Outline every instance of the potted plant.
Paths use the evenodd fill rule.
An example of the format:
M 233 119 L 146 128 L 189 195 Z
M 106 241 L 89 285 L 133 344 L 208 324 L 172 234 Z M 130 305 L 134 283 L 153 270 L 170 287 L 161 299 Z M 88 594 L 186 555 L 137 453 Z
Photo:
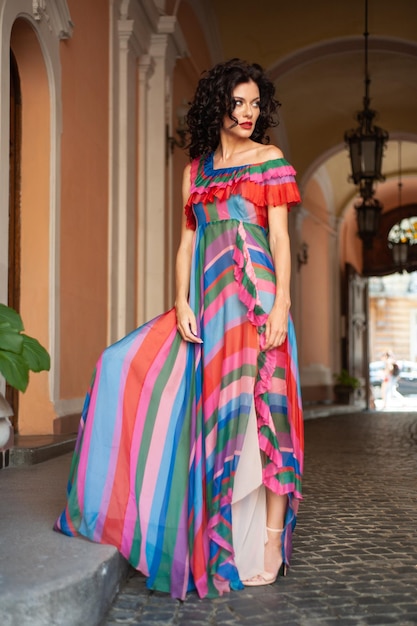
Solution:
M 0 374 L 4 377 L 8 384 L 22 392 L 26 390 L 29 380 L 29 371 L 38 372 L 50 369 L 50 356 L 44 347 L 34 338 L 23 333 L 24 327 L 20 315 L 12 308 L 0 303 Z M 0 392 L 0 451 L 9 440 L 11 435 L 11 426 L 9 418 L 13 413 L 11 407 Z M 9 437 L 6 437 L 9 430 Z
M 340 373 L 334 375 L 335 382 L 334 389 L 337 404 L 350 404 L 352 394 L 355 389 L 359 388 L 361 384 L 359 379 L 349 374 L 349 373 L 346 369 L 342 369 Z

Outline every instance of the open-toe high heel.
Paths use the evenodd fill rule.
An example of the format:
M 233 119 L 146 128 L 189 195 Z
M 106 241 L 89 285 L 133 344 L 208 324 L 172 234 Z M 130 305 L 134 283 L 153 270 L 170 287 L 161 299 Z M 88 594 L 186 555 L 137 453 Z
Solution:
M 266 571 L 266 570 L 248 579 L 242 581 L 245 586 L 260 586 L 273 584 L 279 575 L 286 576 L 286 565 L 281 558 L 277 563 L 276 572 Z M 273 533 L 282 533 L 284 529 L 274 529 L 266 526 L 267 531 Z M 265 545 L 269 542 L 269 538 L 268 541 Z M 281 552 L 281 546 L 280 549 Z

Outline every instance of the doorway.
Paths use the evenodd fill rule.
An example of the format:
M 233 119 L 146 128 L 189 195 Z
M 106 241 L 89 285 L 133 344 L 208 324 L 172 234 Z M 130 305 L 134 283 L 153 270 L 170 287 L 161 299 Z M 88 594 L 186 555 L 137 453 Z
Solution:
M 406 409 L 415 410 L 417 406 L 417 272 L 408 272 L 404 271 L 382 276 L 369 278 L 370 374 L 371 387 L 374 395 L 376 408 L 384 408 L 394 410 Z M 384 380 L 387 376 L 386 367 L 387 354 L 390 361 L 398 365 L 399 371 L 395 381 L 393 391 L 390 395 L 390 406 L 384 406 L 383 398 Z
M 21 178 L 21 145 L 22 111 L 20 81 L 16 58 L 10 49 L 10 126 L 9 159 L 9 226 L 8 249 L 8 306 L 20 312 L 20 279 L 21 257 L 21 221 L 20 200 Z M 19 394 L 17 390 L 6 384 L 6 398 L 13 410 L 12 425 L 17 432 L 18 416 Z

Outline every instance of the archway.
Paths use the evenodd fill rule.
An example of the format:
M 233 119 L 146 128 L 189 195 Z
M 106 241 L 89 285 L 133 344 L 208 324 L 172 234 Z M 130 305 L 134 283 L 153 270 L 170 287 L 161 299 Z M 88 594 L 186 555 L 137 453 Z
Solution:
M 14 23 L 11 34 L 11 47 L 15 61 L 15 71 L 19 74 L 21 93 L 21 157 L 18 164 L 18 181 L 20 197 L 15 199 L 19 206 L 14 210 L 19 221 L 18 241 L 12 242 L 10 264 L 14 263 L 13 249 L 18 247 L 18 285 L 9 278 L 9 284 L 13 287 L 15 294 L 12 298 L 16 298 L 16 290 L 18 286 L 18 307 L 28 333 L 34 335 L 44 345 L 49 346 L 49 262 L 50 238 L 49 234 L 50 220 L 50 96 L 48 76 L 42 51 L 35 31 L 29 21 L 19 17 Z M 46 397 L 49 401 L 48 375 L 33 377 L 27 393 L 19 396 L 19 421 L 15 426 L 19 432 L 33 432 L 32 409 L 33 403 L 40 402 Z M 17 277 L 14 267 L 10 267 L 9 276 Z M 16 239 L 16 229 L 10 228 Z M 48 419 L 47 410 L 45 412 L 45 423 Z
M 21 236 L 20 227 L 21 223 L 20 208 L 20 188 L 21 182 L 20 178 L 21 166 L 21 96 L 20 79 L 16 60 L 14 54 L 10 50 L 10 141 L 9 164 L 9 225 L 8 248 L 8 305 L 19 312 L 20 308 L 20 263 Z M 19 395 L 16 389 L 6 385 L 6 398 L 13 410 L 12 423 L 17 431 Z

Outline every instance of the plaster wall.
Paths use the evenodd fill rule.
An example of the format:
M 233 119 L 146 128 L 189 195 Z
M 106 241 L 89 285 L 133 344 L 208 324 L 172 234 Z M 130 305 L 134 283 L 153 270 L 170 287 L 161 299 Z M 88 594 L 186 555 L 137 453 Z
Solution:
M 308 263 L 301 269 L 300 276 L 302 283 L 302 331 L 301 366 L 309 366 L 316 363 L 330 367 L 330 341 L 328 329 L 330 324 L 329 317 L 330 313 L 328 305 L 330 296 L 329 292 L 330 280 L 329 249 L 329 232 L 322 226 L 327 223 L 327 208 L 323 194 L 317 182 L 312 180 L 306 189 L 303 200 L 304 207 L 308 207 L 309 214 L 304 219 L 302 227 L 302 237 L 307 243 L 309 247 L 309 256 Z M 318 217 L 321 221 L 316 221 L 314 217 Z
M 69 7 L 75 27 L 73 37 L 61 43 L 62 81 L 62 162 L 60 290 L 61 306 L 61 399 L 82 397 L 86 391 L 96 359 L 106 344 L 107 318 L 108 161 L 109 77 L 109 12 L 107 0 L 70 0 Z
M 370 361 L 380 360 L 383 353 L 387 351 L 392 351 L 397 359 L 408 360 L 415 360 L 417 355 L 416 344 L 417 297 L 416 293 L 401 295 L 388 295 L 384 293 L 379 296 L 370 297 L 369 306 L 370 348 Z M 392 275 L 397 284 L 401 284 L 402 279 L 409 280 L 409 275 Z
M 392 179 L 384 184 L 378 197 L 383 205 L 383 214 L 399 206 L 398 179 Z M 409 177 L 404 175 L 402 178 L 401 203 L 402 206 L 416 202 L 417 194 L 417 176 Z

